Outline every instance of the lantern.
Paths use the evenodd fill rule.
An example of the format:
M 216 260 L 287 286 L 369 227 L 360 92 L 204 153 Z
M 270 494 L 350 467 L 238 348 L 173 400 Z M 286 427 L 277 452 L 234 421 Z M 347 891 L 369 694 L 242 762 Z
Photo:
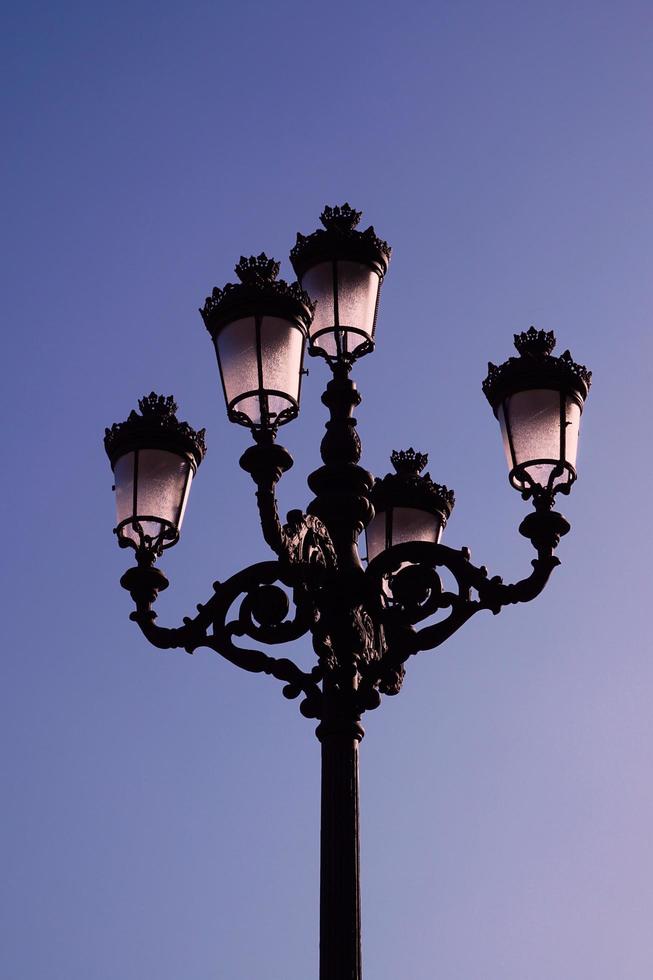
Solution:
M 331 363 L 349 363 L 374 349 L 375 328 L 381 284 L 387 270 L 391 252 L 388 244 L 377 237 L 372 226 L 363 232 L 355 231 L 362 215 L 345 204 L 340 207 L 325 207 L 320 219 L 325 227 L 308 236 L 298 235 L 296 244 L 289 255 L 299 282 L 317 305 L 310 333 L 310 353 L 322 355 Z
M 513 357 L 498 367 L 490 363 L 483 389 L 500 424 L 511 484 L 525 497 L 546 495 L 550 501 L 557 492 L 568 493 L 577 476 L 576 467 L 580 419 L 591 382 L 591 373 L 582 365 L 575 363 L 567 350 L 559 357 L 551 355 L 556 342 L 553 332 L 536 331 L 532 326 L 528 331 L 515 336 L 514 342 L 520 357 Z
M 454 505 L 455 499 L 453 491 L 432 481 L 428 473 L 420 475 L 428 461 L 428 455 L 416 452 L 411 448 L 405 451 L 391 453 L 391 460 L 396 472 L 376 481 L 372 493 L 375 516 L 366 529 L 367 557 L 370 562 L 386 549 L 396 545 L 411 542 L 424 542 L 438 543 Z
M 117 424 L 106 430 L 104 443 L 114 474 L 117 517 L 116 531 L 120 544 L 155 555 L 174 544 L 178 539 L 192 480 L 205 454 L 204 429 L 197 432 L 185 422 L 179 422 L 176 416 L 177 407 L 172 397 L 158 396 L 153 392 L 139 401 L 140 415 L 134 410 L 125 422 Z
M 241 258 L 235 270 L 240 280 L 238 284 L 227 284 L 223 290 L 215 288 L 200 312 L 214 343 L 229 417 L 231 421 L 248 426 L 256 433 L 272 433 L 281 425 L 294 419 L 298 415 L 304 350 L 313 309 L 310 299 L 296 283 L 289 284 L 277 278 L 280 264 L 262 254 L 257 257 Z

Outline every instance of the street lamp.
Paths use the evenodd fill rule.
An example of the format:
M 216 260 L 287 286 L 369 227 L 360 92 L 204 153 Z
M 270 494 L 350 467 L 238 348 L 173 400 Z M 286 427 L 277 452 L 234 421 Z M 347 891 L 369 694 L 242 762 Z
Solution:
M 592 375 L 567 352 L 554 357 L 554 334 L 530 329 L 514 338 L 519 356 L 490 369 L 482 387 L 501 425 L 511 484 L 535 506 L 518 528 L 536 550 L 530 575 L 512 585 L 472 564 L 469 550 L 444 546 L 440 540 L 454 504 L 454 493 L 423 472 L 428 457 L 411 449 L 391 455 L 395 473 L 378 480 L 360 465 L 361 445 L 353 412 L 361 398 L 349 374 L 356 360 L 373 350 L 380 288 L 388 267 L 390 248 L 371 229 L 357 231 L 360 214 L 345 204 L 322 212 L 323 230 L 298 238 L 290 256 L 300 283 L 278 281 L 279 264 L 263 255 L 241 260 L 235 268 L 240 282 L 213 291 L 200 311 L 216 349 L 229 420 L 250 428 L 254 441 L 239 462 L 254 480 L 262 533 L 276 557 L 247 567 L 213 588 L 213 595 L 174 630 L 156 625 L 153 603 L 168 583 L 155 560 L 178 539 L 190 485 L 204 454 L 204 434 L 177 420 L 174 400 L 151 393 L 125 421 L 106 430 L 105 445 L 115 476 L 118 544 L 135 551 L 136 564 L 120 579 L 137 607 L 131 616 L 151 643 L 158 648 L 210 648 L 246 671 L 269 674 L 284 682 L 283 695 L 300 699 L 301 714 L 316 721 L 322 756 L 320 910 L 320 980 L 361 980 L 358 790 L 358 745 L 364 734 L 360 716 L 400 690 L 408 658 L 443 643 L 476 613 L 536 598 L 559 562 L 553 552 L 570 525 L 553 507 L 556 494 L 569 492 L 575 479 L 579 422 Z M 307 478 L 314 496 L 305 512 L 292 510 L 283 523 L 277 509 L 276 484 L 294 460 L 276 441 L 277 430 L 298 415 L 305 348 L 326 360 L 332 375 L 321 399 L 331 413 L 321 445 L 322 466 Z M 234 642 L 244 635 L 265 646 L 285 643 L 310 633 L 317 661 L 310 669 Z M 357 542 L 365 529 L 368 556 L 362 561 Z

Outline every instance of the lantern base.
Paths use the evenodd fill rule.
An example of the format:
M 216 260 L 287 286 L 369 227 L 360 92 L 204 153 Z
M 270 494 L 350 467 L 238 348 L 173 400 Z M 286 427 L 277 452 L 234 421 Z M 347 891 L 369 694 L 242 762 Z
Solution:
M 138 608 L 151 605 L 156 599 L 159 593 L 168 587 L 168 579 L 160 569 L 154 566 L 139 565 L 128 569 L 120 579 L 121 586 L 127 590 Z
M 538 551 L 552 551 L 558 546 L 561 537 L 568 533 L 570 529 L 570 524 L 560 513 L 553 511 L 536 511 L 527 515 L 519 526 L 519 532 L 528 539 Z

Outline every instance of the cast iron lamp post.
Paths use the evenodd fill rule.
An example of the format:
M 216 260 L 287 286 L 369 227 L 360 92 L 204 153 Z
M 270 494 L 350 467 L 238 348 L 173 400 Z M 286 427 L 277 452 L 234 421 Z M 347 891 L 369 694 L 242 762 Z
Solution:
M 177 420 L 174 400 L 153 394 L 139 401 L 140 412 L 106 430 L 105 445 L 115 476 L 118 544 L 134 549 L 136 562 L 120 579 L 137 607 L 130 615 L 150 642 L 161 649 L 209 647 L 238 667 L 280 679 L 287 699 L 299 698 L 302 715 L 316 720 L 322 755 L 320 937 L 320 980 L 361 980 L 358 788 L 358 745 L 364 734 L 360 716 L 379 706 L 382 694 L 398 694 L 409 657 L 440 645 L 476 613 L 536 598 L 559 562 L 553 552 L 570 525 L 553 507 L 556 494 L 568 494 L 574 481 L 580 416 L 590 387 L 590 373 L 567 353 L 553 357 L 554 335 L 532 328 L 514 338 L 518 354 L 499 367 L 490 364 L 483 389 L 501 425 L 511 484 L 535 507 L 518 528 L 536 550 L 530 575 L 511 585 L 471 563 L 469 550 L 448 548 L 439 541 L 454 504 L 454 493 L 422 473 L 428 458 L 412 449 L 391 455 L 396 472 L 379 480 L 359 465 L 361 446 L 353 413 L 361 398 L 349 375 L 355 360 L 373 350 L 380 289 L 391 250 L 371 229 L 356 231 L 360 214 L 345 206 L 325 209 L 321 219 L 325 229 L 298 239 L 290 257 L 300 283 L 278 281 L 279 264 L 262 255 L 241 260 L 235 268 L 241 282 L 214 290 L 200 311 L 215 346 L 230 421 L 249 427 L 255 440 L 239 461 L 255 482 L 262 534 L 276 558 L 249 566 L 213 588 L 212 596 L 176 629 L 158 627 L 152 605 L 169 583 L 154 561 L 178 539 L 190 486 L 205 453 L 204 434 Z M 275 440 L 278 428 L 298 415 L 305 348 L 326 360 L 332 376 L 321 399 L 331 413 L 321 445 L 322 466 L 307 478 L 314 497 L 305 511 L 292 510 L 282 524 L 274 489 L 293 459 Z M 268 646 L 294 640 L 310 632 L 317 662 L 309 668 L 236 644 L 240 636 Z M 366 565 L 360 557 L 358 542 L 363 529 L 367 539 Z

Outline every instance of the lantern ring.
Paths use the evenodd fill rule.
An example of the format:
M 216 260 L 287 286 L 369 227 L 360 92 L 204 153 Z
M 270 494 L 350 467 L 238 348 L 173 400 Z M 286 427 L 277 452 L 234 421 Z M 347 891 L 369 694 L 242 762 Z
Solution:
M 569 462 L 558 459 L 544 458 L 537 458 L 520 464 L 512 469 L 509 474 L 509 481 L 511 486 L 519 491 L 525 500 L 542 495 L 546 495 L 552 499 L 556 493 L 568 494 L 577 477 L 576 469 Z M 543 486 L 535 480 L 529 472 L 530 467 L 547 465 L 552 467 L 546 486 Z M 555 484 L 553 481 L 567 473 L 568 479 Z
M 179 532 L 177 527 L 169 521 L 160 517 L 148 515 L 139 515 L 135 517 L 129 517 L 118 524 L 114 531 L 118 538 L 119 546 L 123 548 L 129 547 L 133 548 L 139 557 L 150 556 L 150 560 L 161 556 L 162 552 L 176 544 L 179 539 Z M 145 533 L 142 524 L 146 522 L 161 525 L 161 530 L 157 535 L 152 536 Z M 131 527 L 138 536 L 138 542 L 122 532 L 126 527 Z

